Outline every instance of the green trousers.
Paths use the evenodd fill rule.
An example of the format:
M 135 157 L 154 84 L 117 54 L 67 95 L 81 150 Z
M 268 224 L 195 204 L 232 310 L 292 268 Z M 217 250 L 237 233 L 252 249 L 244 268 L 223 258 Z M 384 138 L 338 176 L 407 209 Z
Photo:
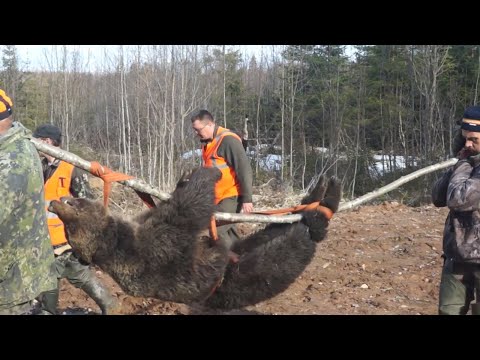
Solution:
M 117 300 L 110 295 L 105 287 L 101 283 L 89 266 L 80 262 L 73 252 L 69 251 L 55 257 L 55 263 L 58 280 L 65 278 L 74 286 L 83 290 L 98 304 L 103 314 L 108 314 L 108 310 L 117 306 Z M 59 294 L 59 288 L 52 290 L 43 293 L 38 297 L 41 304 L 41 314 L 57 314 L 57 306 Z
M 474 264 L 457 263 L 447 259 L 444 264 L 441 277 L 439 300 L 439 315 L 466 315 L 470 307 L 470 303 L 476 298 L 476 303 L 472 305 L 472 315 L 480 315 L 480 265 Z
M 228 224 L 221 226 L 217 227 L 217 231 L 219 239 L 219 241 L 223 242 L 228 249 L 230 249 L 234 243 L 240 240 L 240 237 L 237 231 L 235 224 Z M 217 212 L 234 213 L 239 213 L 241 209 L 242 204 L 237 196 L 224 199 L 218 204 L 216 210 Z

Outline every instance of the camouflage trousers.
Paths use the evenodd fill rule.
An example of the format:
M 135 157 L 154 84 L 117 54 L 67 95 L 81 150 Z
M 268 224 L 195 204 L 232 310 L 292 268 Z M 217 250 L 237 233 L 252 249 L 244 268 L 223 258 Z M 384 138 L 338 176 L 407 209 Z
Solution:
M 0 315 L 31 315 L 34 307 L 33 301 L 34 300 L 23 303 L 14 305 L 14 306 L 8 308 L 4 308 L 0 309 Z
M 72 251 L 67 251 L 55 258 L 55 263 L 58 280 L 65 278 L 74 286 L 83 290 L 97 303 L 104 314 L 108 313 L 108 309 L 117 305 L 116 300 L 108 294 L 107 290 L 100 282 L 93 271 L 88 265 L 81 262 Z M 39 297 L 42 313 L 57 314 L 57 304 L 59 296 L 59 288 L 42 293 Z
M 234 243 L 240 241 L 240 237 L 237 231 L 235 224 L 228 224 L 221 226 L 217 227 L 217 231 L 220 242 L 221 241 L 225 244 L 228 249 L 230 249 Z M 241 209 L 241 202 L 239 202 L 239 198 L 235 196 L 224 199 L 218 204 L 216 210 L 217 212 L 234 213 L 239 213 Z
M 476 304 L 472 304 L 472 315 L 480 315 L 480 265 L 460 263 L 447 259 L 444 264 L 442 271 L 440 286 L 439 303 L 439 315 L 465 315 L 469 311 L 471 302 L 476 298 Z

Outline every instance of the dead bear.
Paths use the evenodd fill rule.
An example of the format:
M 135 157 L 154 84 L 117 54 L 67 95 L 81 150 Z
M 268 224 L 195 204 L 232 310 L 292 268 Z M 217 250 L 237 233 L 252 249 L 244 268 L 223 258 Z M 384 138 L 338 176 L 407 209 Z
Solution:
M 302 222 L 291 224 L 272 224 L 235 245 L 231 249 L 239 255 L 239 263 L 229 264 L 228 250 L 220 243 L 213 243 L 208 236 L 208 228 L 211 216 L 215 210 L 214 199 L 214 185 L 221 175 L 216 168 L 200 168 L 188 177 L 182 178 L 170 199 L 130 220 L 109 214 L 100 202 L 94 202 L 87 199 L 64 198 L 60 201 L 52 201 L 49 210 L 58 214 L 65 224 L 70 244 L 81 259 L 89 263 L 94 263 L 111 276 L 127 294 L 189 304 L 202 303 L 213 308 L 236 308 L 254 304 L 272 297 L 285 290 L 303 271 L 313 258 L 317 243 L 326 237 L 328 221 L 322 213 L 315 211 L 306 212 Z M 336 212 L 341 196 L 341 187 L 339 181 L 333 178 L 326 182 L 323 175 L 311 193 L 301 203 L 320 201 L 322 205 Z

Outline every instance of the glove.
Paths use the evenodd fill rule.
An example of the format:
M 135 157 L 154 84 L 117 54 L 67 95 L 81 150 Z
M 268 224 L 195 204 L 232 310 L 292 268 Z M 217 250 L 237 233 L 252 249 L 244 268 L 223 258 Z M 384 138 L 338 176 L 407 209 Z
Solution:
M 455 132 L 453 139 L 452 145 L 452 149 L 454 156 L 457 156 L 462 149 L 464 148 L 465 144 L 465 139 L 462 135 L 461 129 L 459 127 Z
M 476 154 L 471 151 L 471 150 L 463 148 L 460 152 L 459 151 L 456 157 L 460 160 L 466 159 L 471 156 L 473 156 Z

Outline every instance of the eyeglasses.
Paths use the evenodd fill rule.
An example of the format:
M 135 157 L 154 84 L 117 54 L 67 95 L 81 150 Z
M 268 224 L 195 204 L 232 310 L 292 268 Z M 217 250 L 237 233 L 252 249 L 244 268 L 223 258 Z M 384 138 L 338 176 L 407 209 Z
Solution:
M 193 131 L 197 133 L 198 133 L 205 128 L 208 124 L 206 124 L 202 127 L 197 129 L 192 127 Z

